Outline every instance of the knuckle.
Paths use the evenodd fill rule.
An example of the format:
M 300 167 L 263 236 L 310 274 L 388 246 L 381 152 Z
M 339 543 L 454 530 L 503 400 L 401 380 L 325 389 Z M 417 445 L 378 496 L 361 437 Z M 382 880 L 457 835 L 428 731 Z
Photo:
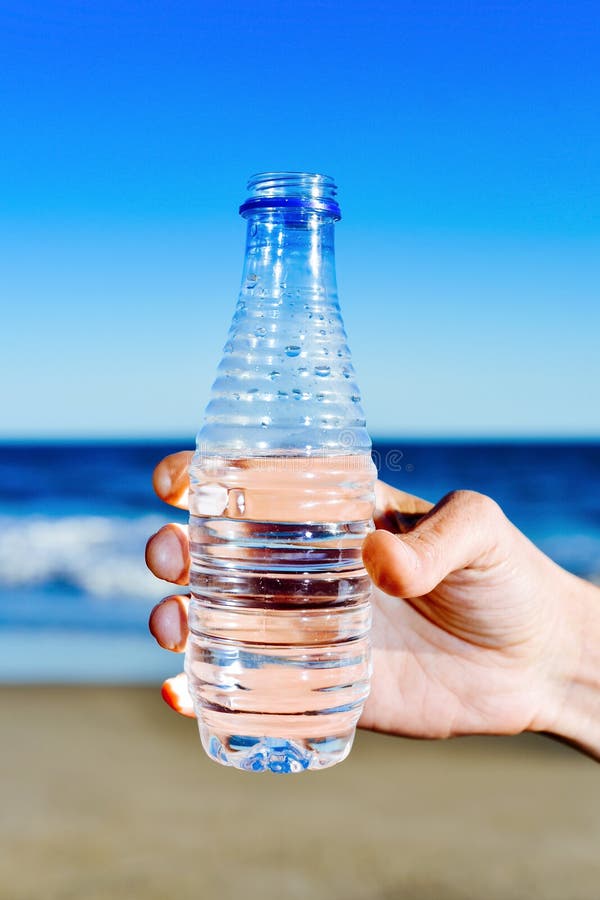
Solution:
M 483 516 L 491 518 L 497 516 L 500 512 L 500 508 L 494 499 L 485 494 L 472 490 L 460 489 L 453 491 L 447 495 L 446 500 L 454 505 L 479 517 Z

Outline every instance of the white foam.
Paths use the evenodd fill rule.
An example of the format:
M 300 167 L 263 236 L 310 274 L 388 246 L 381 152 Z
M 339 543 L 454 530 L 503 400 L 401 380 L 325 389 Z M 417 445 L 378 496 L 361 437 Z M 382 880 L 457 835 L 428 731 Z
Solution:
M 135 519 L 95 516 L 71 516 L 55 518 L 41 516 L 25 517 L 0 517 L 0 585 L 15 587 L 31 586 L 60 581 L 100 598 L 112 598 L 116 596 L 138 597 L 146 603 L 150 597 L 166 590 L 146 568 L 144 560 L 144 547 L 149 536 L 165 523 L 159 516 L 147 515 Z

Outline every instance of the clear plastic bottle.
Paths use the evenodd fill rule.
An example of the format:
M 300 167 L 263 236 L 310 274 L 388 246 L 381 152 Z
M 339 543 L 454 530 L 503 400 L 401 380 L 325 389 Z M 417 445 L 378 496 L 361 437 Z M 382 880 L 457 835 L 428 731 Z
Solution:
M 247 241 L 241 292 L 191 466 L 190 512 L 191 576 L 190 634 L 186 654 L 186 669 L 204 748 L 215 761 L 249 771 L 293 772 L 330 766 L 345 758 L 352 745 L 356 724 L 370 687 L 370 583 L 361 561 L 361 543 L 372 527 L 375 467 L 337 297 L 334 256 L 334 224 L 340 217 L 334 182 L 327 176 L 298 173 L 269 173 L 253 177 L 248 184 L 249 197 L 239 210 L 247 220 Z

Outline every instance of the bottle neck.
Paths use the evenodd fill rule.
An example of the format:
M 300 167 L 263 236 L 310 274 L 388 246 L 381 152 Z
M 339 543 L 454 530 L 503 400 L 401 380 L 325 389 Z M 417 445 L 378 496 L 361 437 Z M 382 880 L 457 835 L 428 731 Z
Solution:
M 246 247 L 242 286 L 247 301 L 250 297 L 278 299 L 288 296 L 323 302 L 337 298 L 334 246 L 334 218 L 320 214 L 292 211 L 279 211 L 275 213 L 271 210 L 248 215 Z

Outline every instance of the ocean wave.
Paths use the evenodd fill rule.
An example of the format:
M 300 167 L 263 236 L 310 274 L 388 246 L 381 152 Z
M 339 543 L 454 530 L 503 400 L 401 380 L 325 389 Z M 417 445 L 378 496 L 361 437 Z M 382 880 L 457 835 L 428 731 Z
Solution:
M 0 588 L 42 587 L 57 584 L 100 598 L 127 597 L 146 601 L 160 590 L 158 582 L 146 568 L 144 560 L 144 547 L 149 536 L 166 521 L 155 514 L 132 518 L 75 515 L 56 518 L 37 516 L 16 517 L 10 516 L 0 517 Z

